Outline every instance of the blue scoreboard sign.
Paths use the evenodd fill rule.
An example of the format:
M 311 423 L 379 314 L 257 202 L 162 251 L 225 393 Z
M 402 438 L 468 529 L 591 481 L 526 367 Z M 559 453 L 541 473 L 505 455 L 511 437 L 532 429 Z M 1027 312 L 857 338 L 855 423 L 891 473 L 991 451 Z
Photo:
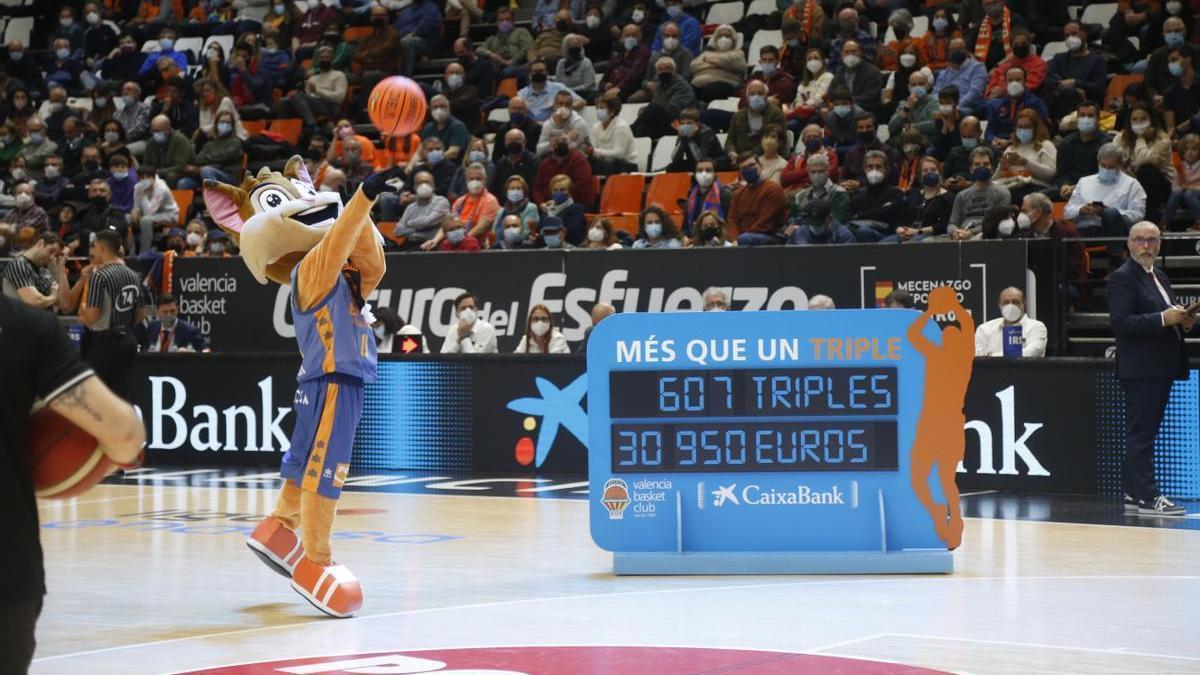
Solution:
M 933 321 L 913 310 L 855 310 L 847 311 L 731 312 L 614 315 L 594 328 L 588 347 L 590 526 L 594 542 L 613 553 L 616 573 L 791 573 L 948 572 L 953 566 L 946 542 L 947 506 L 929 495 L 957 494 L 952 482 L 946 489 L 928 462 L 912 462 L 924 395 L 926 359 L 906 333 L 913 328 L 927 348 L 938 349 L 942 323 L 958 325 L 952 314 Z

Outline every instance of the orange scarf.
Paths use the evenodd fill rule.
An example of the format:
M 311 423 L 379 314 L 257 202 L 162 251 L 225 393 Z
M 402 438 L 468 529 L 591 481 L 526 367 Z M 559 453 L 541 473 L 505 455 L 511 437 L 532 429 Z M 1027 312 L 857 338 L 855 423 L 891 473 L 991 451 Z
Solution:
M 803 17 L 799 16 L 799 12 L 795 3 L 785 11 L 785 18 L 795 19 L 800 21 L 802 30 L 806 36 L 811 34 L 814 15 L 814 5 L 817 0 L 805 0 L 803 12 Z
M 921 160 L 920 154 L 907 162 L 902 162 L 898 179 L 898 186 L 901 191 L 906 191 L 918 184 Z
M 981 62 L 986 62 L 992 36 L 992 27 L 990 19 L 981 22 L 975 48 L 975 59 Z M 1004 44 L 1004 51 L 1007 58 L 1011 53 L 1011 14 L 1009 9 L 1005 6 L 1003 17 L 1003 31 L 1002 40 Z

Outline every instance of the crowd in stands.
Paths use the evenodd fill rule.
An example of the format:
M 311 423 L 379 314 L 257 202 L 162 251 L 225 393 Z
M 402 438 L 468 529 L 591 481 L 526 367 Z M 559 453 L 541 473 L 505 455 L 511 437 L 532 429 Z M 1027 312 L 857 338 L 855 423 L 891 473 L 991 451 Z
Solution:
M 392 190 L 379 198 L 375 214 L 397 250 L 673 248 L 1121 236 L 1144 218 L 1174 229 L 1200 228 L 1200 87 L 1196 75 L 1199 0 L 1122 0 L 1099 22 L 1081 21 L 1067 0 L 965 0 L 947 5 L 925 0 L 780 0 L 766 13 L 745 12 L 712 23 L 714 4 L 692 0 L 507 0 L 480 0 L 107 0 L 36 9 L 53 21 L 37 21 L 28 41 L 9 41 L 0 62 L 0 256 L 18 253 L 47 231 L 59 237 L 67 254 L 83 255 L 92 232 L 115 228 L 153 281 L 165 255 L 224 256 L 237 252 L 209 219 L 197 192 L 205 180 L 238 183 L 246 167 L 278 166 L 293 153 L 301 153 L 318 188 L 349 195 L 373 172 L 389 172 Z M 688 176 L 672 199 L 648 202 L 635 214 L 606 213 L 601 181 L 645 167 L 647 144 L 675 140 L 665 170 Z M 428 95 L 429 118 L 420 131 L 404 137 L 381 136 L 366 117 L 365 99 L 378 80 L 397 73 L 416 76 Z M 1083 247 L 1069 246 L 1069 275 L 1083 275 Z

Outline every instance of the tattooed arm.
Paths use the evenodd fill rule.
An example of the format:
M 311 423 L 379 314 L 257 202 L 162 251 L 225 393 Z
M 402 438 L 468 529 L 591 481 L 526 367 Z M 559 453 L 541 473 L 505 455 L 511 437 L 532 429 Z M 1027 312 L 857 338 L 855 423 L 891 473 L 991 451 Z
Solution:
M 92 375 L 80 381 L 54 398 L 49 404 L 50 408 L 95 437 L 110 459 L 119 464 L 132 464 L 139 458 L 145 439 L 145 430 L 142 422 L 132 406 L 117 396 L 96 376 Z

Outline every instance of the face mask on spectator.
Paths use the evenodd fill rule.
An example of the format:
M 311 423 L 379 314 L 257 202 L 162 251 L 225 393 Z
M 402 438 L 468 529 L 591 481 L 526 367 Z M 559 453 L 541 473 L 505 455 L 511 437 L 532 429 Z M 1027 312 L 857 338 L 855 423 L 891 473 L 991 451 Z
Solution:
M 218 134 L 221 136 L 226 136 L 230 134 L 233 129 L 233 125 L 228 122 L 218 122 L 217 127 Z
M 607 108 L 600 107 L 596 109 L 596 114 L 597 120 L 603 123 L 609 120 L 609 113 Z
M 727 36 L 723 36 L 718 38 L 716 42 L 717 49 L 721 51 L 727 51 L 733 48 L 734 44 L 733 39 Z
M 73 18 L 69 16 L 64 16 L 60 18 L 60 25 L 64 27 L 69 27 L 73 25 Z
M 962 140 L 962 146 L 968 150 L 973 150 L 978 144 L 978 138 L 973 138 L 964 137 Z
M 203 239 L 202 235 L 196 232 L 189 232 L 186 237 L 187 245 L 191 248 L 197 248 L 203 243 Z
M 9 54 L 11 60 L 15 62 L 20 61 L 23 57 L 23 51 L 11 51 Z
M 470 162 L 475 163 L 483 163 L 486 159 L 486 152 L 479 150 L 471 150 L 468 154 L 468 158 Z
M 910 93 L 918 99 L 923 99 L 929 93 L 926 87 L 922 85 L 917 85 L 910 88 Z
M 751 109 L 756 112 L 759 112 L 765 109 L 767 102 L 765 96 L 759 95 L 752 95 L 748 97 L 748 102 Z
M 65 106 L 62 102 L 50 102 L 49 106 L 49 110 L 53 113 L 57 113 L 63 110 Z
M 432 116 L 434 120 L 440 123 L 445 122 L 449 118 L 450 114 L 448 109 L 438 107 L 440 108 L 434 108 L 432 112 Z
M 462 75 L 455 73 L 447 76 L 447 84 L 450 89 L 456 90 L 462 86 L 464 81 Z
M 524 200 L 524 193 L 522 189 L 518 188 L 512 188 L 507 191 L 507 197 L 509 202 L 514 204 L 519 203 Z
M 817 137 L 811 137 L 804 140 L 805 149 L 810 153 L 815 153 L 823 147 L 823 142 L 821 138 Z
M 589 241 L 596 243 L 602 242 L 605 237 L 604 229 L 596 227 L 588 230 L 587 237 Z
M 838 117 L 843 119 L 849 116 L 852 111 L 852 105 L 840 104 L 833 106 L 833 113 Z
M 547 73 L 541 72 L 531 73 L 530 80 L 534 83 L 543 84 L 547 81 L 548 77 Z
M 788 38 L 787 43 L 788 47 L 792 49 L 799 49 L 801 45 L 799 38 Z
M 60 167 L 57 165 L 46 165 L 44 168 L 44 174 L 46 178 L 52 180 L 57 178 L 60 174 Z
M 765 77 L 772 77 L 776 73 L 777 69 L 777 65 L 773 63 L 762 63 L 761 66 L 762 72 Z
M 1082 39 L 1077 36 L 1073 35 L 1071 36 L 1066 36 L 1065 43 L 1069 51 L 1078 51 L 1083 45 Z
M 593 14 L 589 14 L 586 18 L 585 22 L 588 28 L 593 29 L 597 28 L 601 22 L 601 17 Z
M 1020 96 L 1025 92 L 1025 87 L 1023 83 L 1018 81 L 1012 81 L 1007 84 L 1006 88 L 1008 95 L 1015 98 Z
M 226 249 L 225 244 L 220 242 L 214 242 L 209 244 L 209 253 L 216 256 L 223 255 Z
M 916 55 L 909 53 L 904 53 L 899 56 L 899 61 L 902 66 L 906 68 L 912 68 L 916 63 Z
M 678 38 L 672 37 L 665 37 L 662 42 L 663 49 L 668 52 L 673 51 L 679 47 L 679 42 Z
M 437 166 L 444 158 L 444 152 L 440 149 L 436 149 L 428 152 L 426 158 L 428 163 L 432 166 Z
M 507 33 L 513 30 L 514 25 L 513 21 L 509 20 L 503 20 L 498 23 L 498 28 L 501 33 Z
M 168 134 L 163 131 L 154 131 L 152 135 L 154 141 L 161 144 L 166 143 L 168 139 Z
M 17 207 L 23 209 L 27 208 L 33 204 L 33 198 L 30 194 L 22 193 L 15 196 L 15 203 Z
M 1096 127 L 1096 119 L 1091 117 L 1077 117 L 1077 130 L 1084 133 L 1090 133 L 1094 131 Z
M 159 41 L 160 51 L 172 51 L 174 44 L 174 40 L 171 38 L 161 38 Z
M 712 184 L 715 176 L 713 172 L 709 171 L 695 171 L 695 177 L 698 184 L 706 188 Z
M 1178 0 L 1170 0 L 1165 3 L 1166 10 L 1169 14 L 1173 16 L 1177 16 L 1180 12 L 1182 8 L 1182 3 Z
M 70 55 L 70 50 L 66 48 L 60 48 L 55 50 L 55 55 L 57 59 L 62 60 L 66 60 Z
M 684 122 L 679 125 L 679 132 L 681 136 L 690 137 L 696 133 L 697 127 L 693 122 Z
M 1028 214 L 1022 211 L 1018 216 L 1016 221 L 1017 225 L 1021 230 L 1025 230 L 1029 229 L 1032 225 L 1032 220 Z
M 1138 122 L 1136 123 L 1131 123 L 1130 128 L 1135 135 L 1139 136 L 1146 132 L 1150 127 L 1150 122 Z
M 1168 70 L 1171 75 L 1175 77 L 1180 77 L 1183 73 L 1183 66 L 1182 62 L 1177 61 L 1168 63 Z
M 129 170 L 118 170 L 112 172 L 112 176 L 115 180 L 122 181 L 126 180 L 129 176 Z
M 1023 59 L 1028 57 L 1030 52 L 1030 45 L 1026 43 L 1020 43 L 1012 46 L 1013 55 L 1017 58 Z
M 1034 133 L 1033 129 L 1027 128 L 1018 128 L 1015 133 L 1018 142 L 1023 144 L 1031 142 L 1033 139 Z
M 939 104 L 939 111 L 942 115 L 947 116 L 952 114 L 954 110 L 954 104 Z
M 637 9 L 631 13 L 631 20 L 635 23 L 640 23 L 645 19 L 645 14 L 643 10 Z
M 433 186 L 427 183 L 419 183 L 415 189 L 416 195 L 420 198 L 427 199 L 433 195 L 434 191 Z
M 864 144 L 869 144 L 874 142 L 877 138 L 877 132 L 874 130 L 870 131 L 861 131 L 857 133 L 858 139 Z
M 23 179 L 26 174 L 24 169 L 19 167 L 11 169 L 10 174 L 14 180 L 19 181 Z
M 451 230 L 447 232 L 447 238 L 452 245 L 458 245 L 465 239 L 465 228 L 458 228 L 457 229 Z
M 649 222 L 645 222 L 644 229 L 647 238 L 652 239 L 657 239 L 661 237 L 663 231 L 661 222 Z
M 1013 303 L 1009 303 L 1001 306 L 1001 314 L 1006 321 L 1010 323 L 1015 323 L 1019 321 L 1024 314 L 1024 312 L 1020 305 Z
M 664 86 L 669 86 L 673 80 L 674 76 L 674 73 L 669 71 L 658 73 L 657 78 L 660 84 Z
M 530 326 L 531 331 L 536 337 L 541 337 L 550 331 L 550 324 L 549 320 L 543 317 L 539 317 L 532 320 Z
M 283 15 L 286 11 L 286 6 L 282 4 L 274 4 L 273 9 L 274 13 L 278 15 Z
M 560 142 L 555 144 L 553 150 L 556 156 L 560 157 L 566 157 L 569 153 L 570 150 L 569 145 L 565 142 Z
M 810 171 L 809 176 L 812 187 L 822 191 L 828 183 L 829 178 L 827 172 L 816 172 Z
M 758 167 L 754 165 L 750 165 L 740 169 L 740 174 L 744 181 L 749 184 L 752 185 L 757 183 L 759 179 L 759 172 Z
M 506 144 L 505 148 L 507 152 L 511 155 L 521 155 L 524 151 L 524 145 L 519 142 L 511 142 Z
M 1010 218 L 1006 218 L 998 223 L 998 233 L 1003 236 L 1010 236 L 1013 232 L 1015 228 L 1015 222 Z M 1002 308 L 1002 314 L 1008 306 L 1006 304 L 1005 308 Z
M 561 246 L 562 242 L 562 238 L 560 234 L 543 234 L 543 240 L 547 248 L 557 248 Z
M 990 167 L 981 167 L 977 167 L 972 170 L 971 177 L 975 182 L 985 182 L 990 180 L 992 176 L 992 171 Z
M 130 95 L 122 95 L 122 101 L 126 107 L 136 105 L 137 101 L 135 97 Z
M 564 190 L 555 190 L 552 194 L 552 199 L 555 204 L 560 205 L 566 202 L 570 197 L 570 193 Z
M 846 67 L 850 69 L 856 68 L 861 62 L 861 57 L 855 54 L 851 54 L 843 57 L 843 62 Z
M 469 324 L 474 324 L 477 319 L 477 314 L 475 309 L 471 308 L 465 308 L 458 311 L 458 317 L 461 321 L 465 321 Z M 460 233 L 460 241 L 462 237 L 462 229 L 455 231 Z
M 946 18 L 940 17 L 935 17 L 931 22 L 933 27 L 936 32 L 940 32 L 944 31 L 948 26 L 948 22 Z
M 483 181 L 477 179 L 467 180 L 467 187 L 470 194 L 477 195 L 483 191 L 484 185 Z
M 624 48 L 628 51 L 633 51 L 638 45 L 638 39 L 635 37 L 627 37 L 623 39 L 623 44 Z
M 1163 36 L 1165 44 L 1170 47 L 1176 47 L 1181 46 L 1184 42 L 1184 35 L 1180 32 L 1173 31 L 1169 32 L 1164 32 Z
M 516 243 L 519 241 L 521 234 L 520 228 L 516 226 L 509 226 L 504 228 L 504 240 L 511 245 Z
M 31 132 L 29 136 L 29 142 L 36 145 L 45 142 L 45 137 L 44 133 L 40 132 Z
M 1101 183 L 1108 184 L 1116 183 L 1119 174 L 1119 170 L 1110 168 L 1100 167 L 1098 170 L 1098 179 Z
M 968 56 L 967 52 L 961 50 L 952 52 L 949 59 L 952 64 L 957 65 L 962 65 L 967 60 Z
M 810 73 L 815 74 L 819 73 L 824 67 L 824 61 L 820 59 L 810 59 L 806 62 L 806 66 Z
M 924 185 L 928 187 L 934 187 L 940 184 L 940 175 L 936 172 L 927 172 L 922 177 Z
M 884 178 L 884 172 L 877 170 L 871 170 L 866 172 L 866 177 L 869 184 L 876 185 L 881 184 Z

